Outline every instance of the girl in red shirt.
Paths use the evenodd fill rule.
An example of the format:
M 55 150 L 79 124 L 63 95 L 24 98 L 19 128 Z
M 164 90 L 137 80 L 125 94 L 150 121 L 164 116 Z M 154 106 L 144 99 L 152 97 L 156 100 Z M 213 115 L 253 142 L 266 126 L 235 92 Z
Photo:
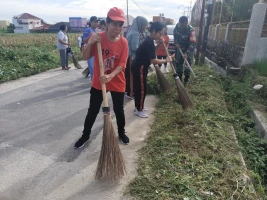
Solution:
M 88 43 L 83 52 L 83 59 L 86 60 L 93 56 L 95 57 L 94 64 L 94 74 L 92 82 L 90 102 L 88 112 L 85 120 L 83 133 L 81 137 L 75 144 L 74 148 L 79 148 L 83 147 L 85 143 L 89 140 L 92 128 L 101 106 L 103 100 L 102 95 L 102 91 L 101 84 L 104 83 L 106 84 L 106 88 L 111 94 L 112 99 L 113 103 L 113 107 L 116 117 L 117 122 L 119 139 L 125 144 L 129 144 L 129 138 L 125 134 L 125 126 L 124 103 L 124 95 L 126 83 L 124 73 L 126 65 L 127 59 L 128 48 L 128 44 L 125 38 L 121 35 L 123 23 L 125 22 L 124 13 L 121 9 L 115 7 L 110 9 L 107 15 L 107 31 L 92 35 Z M 101 42 L 102 54 L 103 58 L 104 70 L 105 75 L 100 77 L 99 63 L 97 51 L 97 42 Z

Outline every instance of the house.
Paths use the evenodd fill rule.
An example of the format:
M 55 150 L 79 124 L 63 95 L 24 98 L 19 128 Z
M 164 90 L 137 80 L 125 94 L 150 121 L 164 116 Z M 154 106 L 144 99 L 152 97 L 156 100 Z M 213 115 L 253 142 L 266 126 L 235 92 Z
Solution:
M 35 32 L 36 33 L 48 32 L 48 29 L 53 25 L 47 24 L 43 24 L 42 26 L 31 29 L 30 32 L 33 33 Z
M 23 13 L 23 14 L 16 16 L 13 17 L 12 22 L 15 26 L 14 33 L 29 33 L 31 29 L 36 28 L 42 26 L 41 19 L 28 13 Z
M 2 28 L 6 29 L 8 25 L 9 26 L 10 25 L 10 21 L 4 20 L 0 20 L 0 26 L 1 30 Z
M 174 24 L 174 20 L 170 18 L 165 18 L 164 15 L 159 15 L 161 16 L 153 16 L 153 22 L 159 21 L 160 22 L 164 24 L 168 22 L 168 23 L 173 24 Z
M 61 24 L 62 25 L 66 25 L 68 28 L 70 25 L 70 23 L 68 22 L 58 22 L 58 23 L 51 25 L 47 30 L 47 32 L 54 33 L 59 32 Z

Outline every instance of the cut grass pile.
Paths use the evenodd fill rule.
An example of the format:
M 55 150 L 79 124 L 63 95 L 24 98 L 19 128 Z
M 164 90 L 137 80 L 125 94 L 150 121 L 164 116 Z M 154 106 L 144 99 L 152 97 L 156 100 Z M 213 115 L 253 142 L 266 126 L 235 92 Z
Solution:
M 198 75 L 196 80 L 191 79 L 191 83 L 188 87 L 189 93 L 195 104 L 195 108 L 183 113 L 181 106 L 177 102 L 177 91 L 174 89 L 171 95 L 160 96 L 155 113 L 155 119 L 146 146 L 141 149 L 138 170 L 138 175 L 130 185 L 128 191 L 132 196 L 142 200 L 149 199 L 160 199 L 164 200 L 177 199 L 187 200 L 230 199 L 247 199 L 255 200 L 264 195 L 260 182 L 256 175 L 250 171 L 245 169 L 240 158 L 239 149 L 234 136 L 232 124 L 235 120 L 233 115 L 228 110 L 225 101 L 225 93 L 223 87 L 223 82 L 210 68 L 201 66 L 203 67 L 195 67 L 195 73 Z M 152 74 L 149 78 L 149 83 L 148 90 L 152 93 L 157 93 L 158 89 L 155 76 Z M 251 183 L 256 187 L 254 188 Z

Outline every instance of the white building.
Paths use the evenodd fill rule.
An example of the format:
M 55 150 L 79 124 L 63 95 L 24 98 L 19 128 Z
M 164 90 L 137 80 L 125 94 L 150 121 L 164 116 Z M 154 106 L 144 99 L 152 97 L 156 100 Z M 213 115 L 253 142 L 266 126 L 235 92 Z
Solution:
M 23 14 L 13 17 L 12 22 L 15 26 L 14 34 L 15 33 L 30 33 L 30 30 L 34 28 L 36 28 L 42 26 L 41 21 L 41 19 L 28 13 L 23 13 Z

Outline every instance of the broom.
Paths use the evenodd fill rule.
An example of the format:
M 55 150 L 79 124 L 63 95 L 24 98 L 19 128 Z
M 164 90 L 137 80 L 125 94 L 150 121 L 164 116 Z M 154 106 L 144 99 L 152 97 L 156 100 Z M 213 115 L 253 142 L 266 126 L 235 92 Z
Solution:
M 73 52 L 72 51 L 70 45 L 67 49 L 67 52 L 70 57 L 72 57 L 73 62 L 74 66 L 78 69 L 82 69 L 82 68 L 78 62 L 77 61 L 75 57 Z
M 187 66 L 190 70 L 194 78 L 196 78 L 195 74 L 187 59 L 188 58 L 184 58 L 185 62 L 186 62 Z M 179 51 L 183 57 L 183 55 L 184 55 L 181 49 L 179 47 Z
M 83 69 L 77 61 L 74 55 L 72 55 L 73 62 L 74 66 L 78 69 Z
M 177 74 L 172 62 L 170 62 L 170 64 L 174 74 L 175 82 L 177 89 L 179 97 L 183 110 L 185 110 L 191 107 L 193 107 L 193 103 L 190 98 L 186 90 L 181 82 L 181 81 L 178 75 Z M 165 51 L 167 55 L 168 57 L 169 55 L 168 51 L 167 49 L 164 43 L 163 43 Z
M 165 95 L 166 92 L 167 94 L 169 90 L 170 92 L 171 86 L 169 82 L 168 82 L 166 78 L 163 74 L 160 69 L 157 65 L 154 65 L 156 73 L 158 80 L 161 90 Z
M 95 177 L 97 179 L 107 179 L 116 180 L 122 177 L 125 173 L 126 169 L 122 155 L 119 146 L 114 129 L 112 123 L 110 113 L 110 109 L 108 106 L 108 101 L 106 93 L 106 85 L 102 83 L 103 108 L 104 118 L 104 122 L 103 135 L 101 151 L 97 167 L 97 169 Z M 99 62 L 100 72 L 100 76 L 104 76 L 104 71 L 102 54 L 101 45 L 98 41 L 97 46 Z
M 89 68 L 88 70 L 88 66 L 82 73 L 83 76 L 88 77 L 90 73 Z

